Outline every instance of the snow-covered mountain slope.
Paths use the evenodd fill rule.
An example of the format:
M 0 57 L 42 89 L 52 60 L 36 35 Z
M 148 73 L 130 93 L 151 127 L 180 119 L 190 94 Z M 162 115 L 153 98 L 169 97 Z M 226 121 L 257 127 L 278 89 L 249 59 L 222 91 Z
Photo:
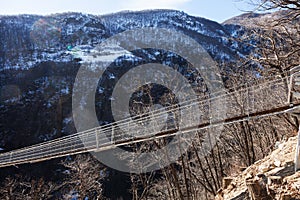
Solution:
M 278 19 L 287 18 L 290 16 L 289 11 L 285 10 L 280 10 L 280 11 L 268 13 L 247 13 L 236 16 L 227 20 L 222 23 L 224 25 L 229 25 L 229 24 L 233 25 L 237 25 L 249 28 L 255 28 L 260 27 L 269 23 L 274 22 Z
M 107 103 L 102 103 L 106 99 L 110 100 L 112 88 L 122 74 L 131 67 L 148 62 L 162 62 L 173 67 L 175 60 L 179 66 L 179 71 L 187 77 L 195 85 L 201 85 L 195 74 L 191 73 L 187 63 L 177 55 L 161 50 L 144 50 L 133 52 L 128 52 L 113 45 L 105 49 L 101 49 L 98 45 L 109 37 L 126 30 L 145 27 L 155 27 L 171 29 L 186 34 L 201 44 L 206 51 L 219 63 L 235 62 L 247 55 L 250 51 L 248 46 L 234 40 L 237 31 L 246 31 L 239 26 L 223 25 L 203 18 L 191 16 L 183 12 L 171 10 L 149 10 L 147 11 L 133 12 L 129 11 L 100 16 L 77 13 L 66 13 L 47 16 L 28 15 L 10 16 L 0 16 L 0 104 L 0 147 L 8 150 L 72 133 L 76 131 L 72 120 L 71 103 L 72 88 L 76 74 L 82 63 L 95 62 L 97 58 L 112 60 L 111 55 L 123 55 L 116 60 L 112 67 L 106 70 L 105 78 L 101 79 L 103 86 L 99 86 L 96 106 L 99 120 L 109 112 Z M 95 65 L 90 65 L 92 70 Z
M 39 16 L 23 15 L 10 17 L 4 16 L 0 17 L 0 27 L 1 25 L 0 36 L 1 40 L 0 47 L 0 70 L 9 69 L 28 69 L 41 62 L 46 61 L 61 61 L 68 62 L 73 59 L 65 52 L 78 45 L 86 45 L 95 46 L 107 38 L 122 31 L 136 28 L 149 27 L 159 27 L 168 28 L 183 32 L 198 41 L 215 59 L 219 60 L 232 61 L 240 57 L 243 52 L 239 53 L 236 45 L 232 45 L 229 39 L 231 35 L 224 26 L 212 21 L 202 18 L 190 16 L 182 12 L 170 10 L 148 10 L 150 11 L 132 12 L 122 12 L 114 14 L 102 16 L 96 16 L 77 13 L 69 13 L 46 16 Z

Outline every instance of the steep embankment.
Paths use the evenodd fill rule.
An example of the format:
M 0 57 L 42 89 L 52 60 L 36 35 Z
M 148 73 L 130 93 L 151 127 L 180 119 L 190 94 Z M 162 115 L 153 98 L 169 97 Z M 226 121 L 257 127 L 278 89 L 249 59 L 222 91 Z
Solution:
M 277 145 L 277 149 L 264 159 L 258 161 L 246 169 L 239 175 L 237 177 L 229 178 L 225 178 L 223 181 L 223 189 L 220 189 L 218 194 L 214 200 L 250 200 L 252 194 L 252 199 L 261 199 L 268 200 L 266 199 L 287 200 L 296 200 L 300 199 L 300 171 L 294 174 L 294 158 L 296 147 L 297 137 L 292 137 L 287 141 Z

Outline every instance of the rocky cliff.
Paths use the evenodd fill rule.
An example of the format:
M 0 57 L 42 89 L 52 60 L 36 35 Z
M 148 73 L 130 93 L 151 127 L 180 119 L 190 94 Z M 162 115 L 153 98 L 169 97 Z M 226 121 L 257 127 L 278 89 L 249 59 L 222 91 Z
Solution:
M 272 200 L 274 199 L 279 200 L 296 200 L 300 199 L 300 171 L 295 173 L 294 168 L 294 160 L 296 148 L 297 137 L 293 137 L 282 143 L 277 143 L 277 149 L 273 151 L 270 155 L 250 166 L 238 175 L 237 176 L 224 178 L 223 183 L 223 188 L 219 190 L 218 194 L 214 200 L 268 200 L 266 199 Z

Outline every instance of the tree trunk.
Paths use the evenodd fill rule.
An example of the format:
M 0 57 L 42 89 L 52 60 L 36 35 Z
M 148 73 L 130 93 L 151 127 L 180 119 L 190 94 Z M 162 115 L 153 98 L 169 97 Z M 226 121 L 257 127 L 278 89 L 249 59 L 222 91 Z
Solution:
M 296 171 L 300 170 L 300 127 L 299 125 L 298 136 L 296 149 L 295 156 L 295 171 Z

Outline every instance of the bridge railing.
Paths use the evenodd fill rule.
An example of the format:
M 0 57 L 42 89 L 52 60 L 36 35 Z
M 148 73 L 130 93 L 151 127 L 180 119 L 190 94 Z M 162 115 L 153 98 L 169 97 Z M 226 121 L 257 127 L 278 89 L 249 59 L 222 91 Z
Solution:
M 288 100 L 291 105 L 292 105 L 296 102 L 299 102 L 300 100 L 300 66 L 299 66 L 292 68 L 290 71 L 291 74 L 289 88 L 289 93 Z M 295 156 L 295 171 L 296 171 L 300 170 L 300 124 L 299 126 L 298 132 L 297 136 L 298 136 L 296 149 Z M 292 114 L 296 116 L 299 124 L 300 118 L 300 106 L 297 107 L 296 107 L 292 110 Z

